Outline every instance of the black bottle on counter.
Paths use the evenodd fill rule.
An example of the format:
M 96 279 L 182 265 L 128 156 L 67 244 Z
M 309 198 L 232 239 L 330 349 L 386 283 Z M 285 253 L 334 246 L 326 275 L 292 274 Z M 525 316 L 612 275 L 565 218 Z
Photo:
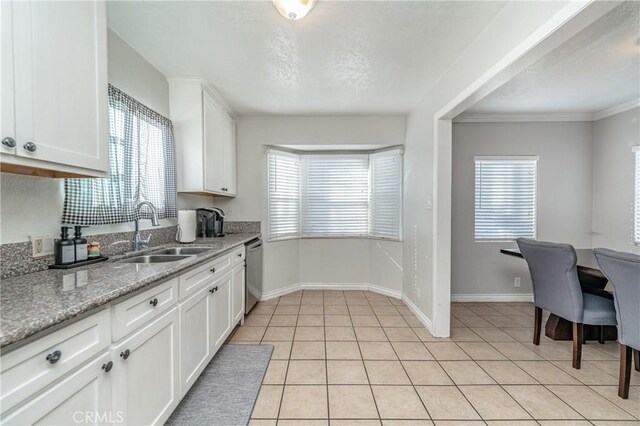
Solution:
M 73 241 L 68 238 L 68 234 L 69 226 L 61 226 L 61 239 L 55 242 L 55 264 L 60 265 L 71 264 L 75 262 L 75 245 Z
M 80 262 L 88 260 L 88 244 L 87 239 L 83 237 L 81 232 L 82 226 L 75 226 L 75 237 L 73 241 L 75 249 L 75 262 Z

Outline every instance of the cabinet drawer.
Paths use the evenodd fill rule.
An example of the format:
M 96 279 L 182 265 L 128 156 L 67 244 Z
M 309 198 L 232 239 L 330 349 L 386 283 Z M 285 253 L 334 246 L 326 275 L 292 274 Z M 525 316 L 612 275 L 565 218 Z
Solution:
M 138 295 L 119 303 L 112 308 L 113 324 L 113 340 L 116 341 L 125 336 L 153 318 L 165 312 L 177 303 L 178 297 L 178 277 L 150 289 Z
M 0 391 L 1 411 L 5 412 L 18 403 L 74 369 L 107 347 L 111 342 L 109 319 L 110 310 L 106 309 L 87 318 L 71 324 L 60 330 L 43 337 L 36 341 L 2 356 L 0 374 Z
M 206 263 L 183 274 L 179 277 L 180 281 L 180 300 L 183 300 L 187 297 L 196 292 L 204 285 L 211 282 L 225 272 L 231 267 L 231 256 L 227 254 Z
M 239 248 L 235 249 L 231 254 L 232 262 L 233 262 L 233 266 L 235 266 L 244 262 L 245 258 L 245 247 L 244 245 Z

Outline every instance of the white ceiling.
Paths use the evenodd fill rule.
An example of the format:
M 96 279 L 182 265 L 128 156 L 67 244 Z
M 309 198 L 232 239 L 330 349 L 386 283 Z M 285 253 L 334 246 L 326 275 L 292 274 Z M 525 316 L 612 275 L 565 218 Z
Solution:
M 596 113 L 640 97 L 640 2 L 630 1 L 620 5 L 515 77 L 466 111 L 463 115 L 495 113 Z
M 109 26 L 168 77 L 203 77 L 215 86 L 234 110 L 241 115 L 282 114 L 405 114 L 413 108 L 428 89 L 503 6 L 505 2 L 415 1 L 404 2 L 394 1 L 376 2 L 319 0 L 308 16 L 299 21 L 288 21 L 280 16 L 271 1 L 179 2 L 112 1 L 108 5 Z

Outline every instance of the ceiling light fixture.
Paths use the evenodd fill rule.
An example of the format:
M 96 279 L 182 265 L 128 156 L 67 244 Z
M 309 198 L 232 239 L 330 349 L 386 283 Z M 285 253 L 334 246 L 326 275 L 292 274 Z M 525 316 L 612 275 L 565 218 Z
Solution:
M 273 3 L 277 9 L 280 14 L 284 17 L 291 20 L 298 20 L 302 18 L 308 14 L 314 6 L 316 0 L 273 0 Z

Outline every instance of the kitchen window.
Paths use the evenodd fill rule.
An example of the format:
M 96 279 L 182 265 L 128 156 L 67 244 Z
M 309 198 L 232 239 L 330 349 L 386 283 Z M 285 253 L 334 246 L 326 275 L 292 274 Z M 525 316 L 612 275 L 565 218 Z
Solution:
M 517 238 L 536 238 L 536 205 L 537 157 L 490 157 L 480 156 L 475 158 L 475 240 L 480 241 L 500 241 L 513 240 Z
M 156 208 L 159 218 L 176 217 L 177 198 L 175 146 L 171 121 L 145 106 L 116 88 L 109 85 L 109 177 L 101 179 L 83 179 L 75 178 L 65 179 L 65 195 L 62 222 L 67 224 L 86 225 L 95 225 L 128 222 L 143 218 L 151 219 L 151 213 L 147 209 L 137 212 L 136 206 L 143 201 L 151 202 Z
M 634 146 L 633 148 L 635 159 L 635 171 L 634 194 L 634 234 L 633 236 L 635 245 L 640 245 L 640 146 Z
M 273 150 L 268 150 L 268 222 L 269 240 L 296 238 L 348 237 L 401 239 L 402 193 L 402 151 L 396 149 L 377 153 L 333 154 L 302 154 Z

